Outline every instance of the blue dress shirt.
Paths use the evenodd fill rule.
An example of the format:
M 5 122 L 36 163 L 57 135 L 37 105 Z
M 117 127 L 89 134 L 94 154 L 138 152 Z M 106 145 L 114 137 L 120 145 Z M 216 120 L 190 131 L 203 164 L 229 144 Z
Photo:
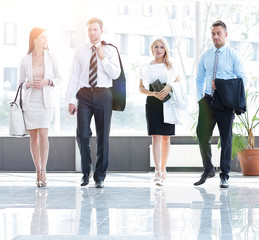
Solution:
M 232 48 L 226 45 L 225 45 L 219 49 L 218 63 L 217 67 L 216 78 L 225 79 L 242 78 L 245 86 L 247 79 L 243 64 L 240 56 L 238 52 Z M 213 47 L 205 52 L 201 57 L 198 67 L 198 72 L 196 80 L 196 84 L 197 96 L 198 102 L 204 95 L 204 93 L 211 95 L 213 91 L 212 86 L 215 53 L 217 49 L 214 45 Z M 204 83 L 205 85 L 205 93 L 204 91 Z

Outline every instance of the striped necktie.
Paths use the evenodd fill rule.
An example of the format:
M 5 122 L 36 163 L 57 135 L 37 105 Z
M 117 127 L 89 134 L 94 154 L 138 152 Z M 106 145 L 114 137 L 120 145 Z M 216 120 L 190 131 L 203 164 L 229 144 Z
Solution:
M 219 50 L 217 49 L 215 53 L 214 67 L 213 72 L 213 78 L 211 79 L 215 80 L 216 76 L 218 62 Z M 212 89 L 212 94 L 210 95 L 213 95 L 214 91 L 213 87 Z
M 89 75 L 89 84 L 91 87 L 95 87 L 97 84 L 97 62 L 96 47 L 94 46 L 91 47 L 92 51 L 92 55 L 90 60 Z

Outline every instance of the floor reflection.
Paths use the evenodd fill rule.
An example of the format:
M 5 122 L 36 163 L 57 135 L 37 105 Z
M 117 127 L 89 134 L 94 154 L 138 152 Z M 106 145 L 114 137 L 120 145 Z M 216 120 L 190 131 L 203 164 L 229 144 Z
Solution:
M 199 232 L 198 237 L 199 240 L 204 239 L 205 236 L 207 238 L 207 240 L 211 240 L 212 238 L 212 211 L 215 199 L 215 194 L 210 194 L 203 188 L 197 188 L 199 187 L 195 188 L 199 191 L 203 200 L 203 204 L 204 204 L 201 211 L 200 222 Z
M 58 239 L 121 240 L 206 240 L 214 239 L 229 240 L 259 239 L 259 178 L 247 178 L 239 174 L 232 174 L 229 189 L 220 189 L 218 185 L 219 179 L 216 177 L 200 187 L 194 187 L 193 183 L 200 175 L 190 173 L 168 174 L 166 187 L 155 187 L 153 180 L 153 173 L 112 173 L 108 174 L 104 189 L 96 189 L 91 181 L 88 187 L 80 187 L 80 174 L 61 174 L 49 173 L 48 188 L 38 188 L 33 185 L 34 174 L 22 173 L 0 173 L 0 240 Z
M 220 239 L 222 240 L 228 239 L 233 239 L 232 227 L 231 222 L 231 213 L 232 209 L 230 199 L 228 195 L 229 189 L 220 189 L 220 203 L 221 203 L 220 207 L 221 225 Z
M 161 187 L 157 187 L 154 194 L 155 200 L 155 204 L 153 218 L 153 228 L 154 240 L 170 240 L 171 238 L 171 218 L 169 209 L 167 208 L 166 189 L 167 188 Z
M 44 188 L 37 188 L 36 191 L 36 200 L 34 212 L 33 211 L 31 222 L 31 228 L 30 226 L 31 231 L 31 235 L 48 235 L 49 231 L 49 225 L 48 214 L 46 206 L 46 203 L 48 194 L 48 190 Z
M 79 227 L 78 228 L 77 235 L 105 235 L 103 234 L 109 235 L 109 211 L 108 207 L 106 203 L 106 199 L 105 197 L 101 197 L 103 201 L 102 200 L 102 204 L 96 204 L 96 195 L 91 192 L 88 188 L 82 188 L 80 192 L 81 192 L 81 203 Z M 100 189 L 98 189 L 98 195 L 104 193 L 104 190 Z
M 203 206 L 201 211 L 200 222 L 199 233 L 197 239 L 200 240 L 209 240 L 214 239 L 215 231 L 212 233 L 213 228 L 212 213 L 213 210 L 218 211 L 218 207 L 220 211 L 220 224 L 221 222 L 219 234 L 217 234 L 218 239 L 220 239 L 224 240 L 229 239 L 227 240 L 233 239 L 231 223 L 231 213 L 230 215 L 231 208 L 228 195 L 228 189 L 220 189 L 219 205 L 215 201 L 216 198 L 214 193 L 208 193 L 205 188 L 199 187 L 194 188 L 199 191 L 201 196 L 203 200 Z
M 229 201 L 231 204 L 231 221 L 232 229 L 234 237 L 239 236 L 240 239 L 259 239 L 259 187 L 254 188 L 245 186 L 247 187 L 240 187 L 230 188 L 228 194 Z M 258 180 L 254 182 L 255 184 Z

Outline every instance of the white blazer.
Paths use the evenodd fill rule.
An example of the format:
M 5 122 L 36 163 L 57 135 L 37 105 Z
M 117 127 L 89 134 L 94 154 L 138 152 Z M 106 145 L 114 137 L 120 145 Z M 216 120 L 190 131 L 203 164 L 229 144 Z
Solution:
M 185 118 L 183 116 L 183 110 L 186 110 L 188 106 L 187 96 L 185 92 L 181 83 L 182 82 L 175 82 L 171 84 L 172 89 L 172 93 L 170 93 L 171 97 L 167 102 L 163 103 L 163 107 L 164 121 L 166 123 L 182 125 L 186 124 Z M 192 117 L 188 118 L 192 120 Z
M 44 104 L 47 109 L 52 108 L 55 106 L 55 86 L 59 84 L 61 80 L 58 69 L 57 62 L 54 57 L 49 51 L 45 50 L 44 51 L 44 79 L 48 79 L 52 81 L 53 82 L 53 86 L 47 86 L 43 87 L 43 100 Z M 33 81 L 32 64 L 32 53 L 28 53 L 21 61 L 20 70 L 20 83 Z M 26 88 L 26 84 L 23 84 L 23 110 L 26 111 L 27 109 L 31 94 L 32 90 L 32 88 Z

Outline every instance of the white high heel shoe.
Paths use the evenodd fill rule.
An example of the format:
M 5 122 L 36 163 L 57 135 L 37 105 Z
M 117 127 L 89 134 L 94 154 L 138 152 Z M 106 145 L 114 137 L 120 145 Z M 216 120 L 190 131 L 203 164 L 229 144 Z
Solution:
M 156 185 L 159 186 L 164 186 L 165 184 L 166 175 L 166 171 L 164 172 L 160 171 L 162 172 L 160 172 L 161 176 L 159 179 L 160 180 L 156 182 Z
M 42 171 L 36 171 L 37 176 L 36 181 L 36 186 L 39 187 L 40 187 L 40 179 L 39 181 L 40 177 L 39 175 L 41 174 L 37 174 L 41 172 Z
M 155 176 L 154 180 L 156 183 L 160 181 L 161 177 L 161 171 L 155 171 Z
M 165 172 L 161 171 L 161 176 L 159 184 L 160 186 L 164 186 L 165 185 L 166 175 L 167 177 L 167 172 L 165 171 L 163 171 Z
M 154 182 L 157 183 L 155 184 L 159 186 L 160 185 L 161 177 L 161 171 L 155 171 L 155 175 Z
M 41 173 L 42 171 L 45 175 L 45 180 L 44 181 L 40 181 L 41 188 L 42 187 L 46 187 L 47 186 L 46 175 L 46 170 L 41 170 Z

